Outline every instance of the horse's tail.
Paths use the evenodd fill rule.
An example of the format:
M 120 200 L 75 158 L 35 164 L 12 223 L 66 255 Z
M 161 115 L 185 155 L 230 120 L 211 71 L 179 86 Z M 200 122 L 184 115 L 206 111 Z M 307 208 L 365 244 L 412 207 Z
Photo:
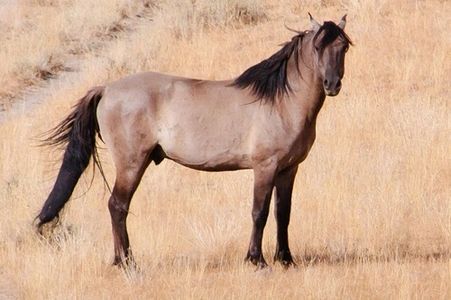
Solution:
M 37 225 L 39 230 L 45 224 L 58 217 L 59 213 L 69 199 L 79 179 L 89 163 L 91 156 L 93 157 L 94 165 L 101 169 L 96 146 L 96 134 L 99 133 L 99 128 L 96 115 L 97 106 L 103 95 L 104 86 L 92 88 L 78 103 L 70 114 L 59 124 L 49 132 L 49 136 L 43 140 L 43 145 L 50 146 L 56 146 L 67 145 L 65 150 L 62 164 L 55 183 L 37 218 L 39 221 Z

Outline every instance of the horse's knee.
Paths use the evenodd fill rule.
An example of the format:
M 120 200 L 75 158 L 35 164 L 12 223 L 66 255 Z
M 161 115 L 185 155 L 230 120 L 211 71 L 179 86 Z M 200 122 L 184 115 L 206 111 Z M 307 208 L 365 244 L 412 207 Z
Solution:
M 126 205 L 118 199 L 113 195 L 113 196 L 111 196 L 108 203 L 108 207 L 112 218 L 115 220 L 119 221 L 124 220 L 128 213 L 128 206 Z

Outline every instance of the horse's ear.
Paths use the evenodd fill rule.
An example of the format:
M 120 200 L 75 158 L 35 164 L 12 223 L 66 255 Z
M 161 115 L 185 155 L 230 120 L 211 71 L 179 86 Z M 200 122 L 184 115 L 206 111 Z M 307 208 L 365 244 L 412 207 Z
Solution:
M 347 14 L 345 14 L 341 19 L 338 25 L 338 27 L 342 29 L 343 31 L 346 25 L 346 20 Z
M 310 13 L 308 13 L 312 27 L 312 30 L 316 32 L 317 31 L 318 31 L 321 26 L 312 16 Z

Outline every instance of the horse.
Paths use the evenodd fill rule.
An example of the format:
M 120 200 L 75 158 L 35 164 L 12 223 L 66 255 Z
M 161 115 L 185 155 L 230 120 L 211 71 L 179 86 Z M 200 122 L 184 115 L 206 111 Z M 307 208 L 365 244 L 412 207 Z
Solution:
M 131 251 L 126 222 L 132 197 L 150 163 L 160 164 L 165 158 L 192 169 L 207 171 L 220 171 L 252 169 L 254 176 L 252 218 L 253 226 L 246 259 L 261 269 L 268 266 L 262 253 L 262 238 L 269 211 L 271 197 L 275 188 L 275 217 L 277 224 L 277 241 L 274 262 L 279 262 L 285 267 L 296 266 L 289 248 L 288 233 L 293 187 L 299 164 L 305 160 L 315 140 L 317 116 L 327 96 L 336 96 L 340 91 L 344 74 L 345 54 L 352 43 L 345 31 L 346 15 L 337 24 L 329 20 L 320 25 L 309 13 L 312 26 L 309 30 L 299 31 L 288 28 L 296 33 L 291 40 L 281 45 L 281 49 L 268 58 L 249 68 L 236 78 L 222 81 L 199 80 L 151 72 L 134 74 L 105 85 L 92 88 L 74 107 L 72 112 L 48 134 L 44 142 L 47 146 L 65 146 L 63 158 L 55 183 L 38 216 L 37 230 L 42 233 L 42 226 L 58 218 L 60 212 L 70 197 L 80 177 L 89 164 L 91 157 L 105 179 L 98 155 L 96 141 L 97 135 L 103 141 L 111 153 L 116 170 L 116 177 L 108 204 L 111 217 L 114 246 L 114 265 L 125 266 L 134 261 Z

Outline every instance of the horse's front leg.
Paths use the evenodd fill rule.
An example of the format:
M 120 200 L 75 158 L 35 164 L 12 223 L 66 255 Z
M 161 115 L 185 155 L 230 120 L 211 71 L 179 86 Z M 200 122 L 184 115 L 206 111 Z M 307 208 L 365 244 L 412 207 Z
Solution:
M 274 257 L 274 261 L 279 261 L 283 266 L 287 267 L 291 265 L 296 266 L 294 262 L 289 248 L 288 237 L 288 227 L 290 219 L 291 203 L 292 193 L 295 177 L 297 172 L 298 166 L 280 172 L 275 179 L 275 186 L 276 190 L 275 195 L 275 216 L 277 223 L 277 241 L 276 252 Z
M 254 170 L 254 193 L 252 213 L 253 227 L 248 252 L 246 258 L 246 260 L 251 262 L 259 268 L 265 268 L 267 265 L 262 253 L 262 241 L 264 228 L 268 217 L 271 195 L 274 184 L 275 167 L 271 165 L 265 165 L 267 166 L 256 168 Z

